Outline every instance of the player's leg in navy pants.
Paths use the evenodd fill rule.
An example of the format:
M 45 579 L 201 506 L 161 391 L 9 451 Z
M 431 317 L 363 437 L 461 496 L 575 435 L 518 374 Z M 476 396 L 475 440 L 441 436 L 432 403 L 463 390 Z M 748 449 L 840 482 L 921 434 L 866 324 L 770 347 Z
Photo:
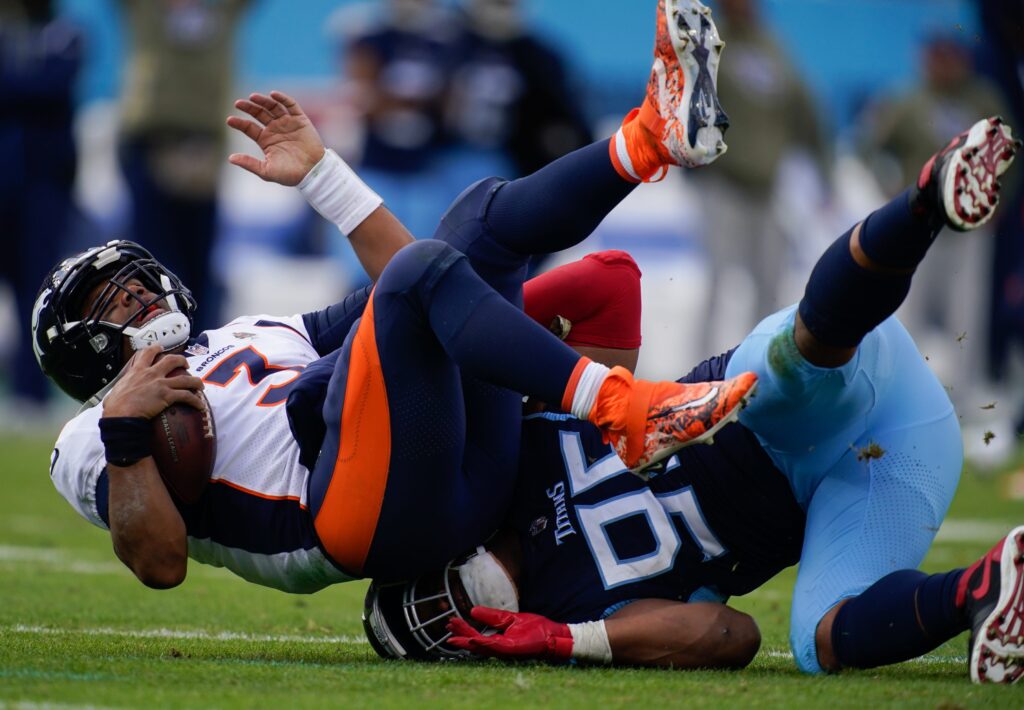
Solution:
M 518 419 L 506 423 L 497 416 L 490 426 L 506 428 L 507 440 L 495 433 L 496 450 L 483 450 L 467 440 L 467 417 L 462 388 L 463 371 L 494 384 L 495 416 L 503 413 L 500 406 L 523 391 L 551 401 L 559 399 L 580 357 L 483 282 L 460 253 L 440 241 L 424 240 L 405 247 L 384 270 L 360 322 L 345 341 L 340 361 L 329 386 L 325 409 L 327 435 L 313 474 L 310 501 L 319 536 L 330 557 L 351 573 L 386 578 L 417 574 L 440 565 L 473 541 L 480 541 L 500 521 L 517 465 Z
M 386 578 L 410 576 L 440 565 L 496 528 L 511 495 L 517 467 L 521 392 L 558 402 L 579 356 L 520 311 L 529 250 L 558 250 L 582 240 L 632 188 L 611 168 L 606 142 L 578 152 L 532 176 L 516 182 L 485 181 L 464 192 L 445 216 L 438 236 L 464 249 L 469 257 L 434 239 L 405 247 L 384 270 L 361 321 L 347 339 L 327 396 L 328 434 L 312 478 L 310 502 L 322 543 L 335 561 L 354 574 Z M 553 186 L 568 181 L 576 192 L 552 201 Z M 565 203 L 585 197 L 591 207 L 572 209 Z M 600 205 L 594 193 L 606 196 Z
M 523 283 L 528 276 L 530 255 L 552 253 L 575 245 L 590 235 L 607 214 L 637 186 L 624 180 L 616 172 L 608 156 L 607 139 L 575 151 L 528 176 L 509 182 L 493 178 L 479 182 L 465 190 L 445 213 L 434 236 L 462 251 L 481 278 L 511 303 L 522 308 Z M 501 476 L 494 476 L 493 457 L 513 465 L 518 459 L 520 421 L 522 408 L 520 393 L 503 390 L 469 372 L 463 372 L 461 382 L 467 420 L 466 429 L 467 454 L 479 457 L 482 465 L 468 467 L 483 474 L 469 485 L 480 485 L 482 496 L 509 499 L 515 468 L 501 467 Z

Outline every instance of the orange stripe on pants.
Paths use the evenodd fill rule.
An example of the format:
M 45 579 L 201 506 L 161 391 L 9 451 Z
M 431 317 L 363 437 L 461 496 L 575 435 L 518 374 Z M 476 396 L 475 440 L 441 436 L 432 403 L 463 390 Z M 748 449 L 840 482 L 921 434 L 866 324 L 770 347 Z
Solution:
M 313 524 L 324 548 L 334 561 L 351 573 L 361 574 L 369 551 L 380 514 L 388 477 L 391 434 L 386 389 L 375 337 L 373 298 L 372 293 L 352 341 L 341 424 L 341 434 L 337 457 L 323 502 Z

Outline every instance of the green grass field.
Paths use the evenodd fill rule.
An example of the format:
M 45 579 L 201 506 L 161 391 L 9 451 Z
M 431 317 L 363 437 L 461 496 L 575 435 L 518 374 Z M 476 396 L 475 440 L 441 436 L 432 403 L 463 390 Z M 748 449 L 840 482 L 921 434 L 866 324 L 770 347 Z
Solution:
M 742 672 L 677 672 L 506 665 L 496 662 L 431 666 L 382 662 L 362 639 L 359 615 L 365 584 L 340 585 L 312 596 L 292 596 L 251 585 L 222 571 L 193 564 L 182 587 L 160 592 L 144 588 L 114 557 L 107 534 L 80 520 L 52 488 L 47 477 L 49 440 L 0 437 L 0 468 L 5 494 L 0 500 L 0 707 L 180 707 L 243 708 L 461 706 L 484 707 L 546 706 L 644 707 L 818 707 L 1023 708 L 1024 687 L 982 687 L 970 685 L 965 668 L 966 636 L 954 640 L 922 659 L 881 670 L 808 678 L 797 672 L 787 647 L 790 592 L 794 576 L 791 569 L 752 595 L 733 602 L 758 620 L 765 639 L 753 666 Z M 935 571 L 968 564 L 1024 516 L 1024 503 L 1007 497 L 1008 475 L 981 478 L 967 473 L 947 522 L 925 565 Z

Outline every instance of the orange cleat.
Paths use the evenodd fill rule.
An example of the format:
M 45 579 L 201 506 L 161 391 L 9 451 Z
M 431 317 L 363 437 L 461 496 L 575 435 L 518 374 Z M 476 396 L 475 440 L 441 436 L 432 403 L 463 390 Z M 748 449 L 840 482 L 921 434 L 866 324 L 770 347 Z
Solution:
M 711 10 L 696 0 L 659 0 L 653 69 L 643 105 L 629 114 L 612 140 L 611 152 L 617 171 L 636 182 L 656 180 L 663 176 L 667 165 L 698 167 L 711 163 L 727 150 L 723 137 L 729 119 L 719 104 L 716 85 L 719 59 L 724 44 L 711 17 Z M 640 127 L 628 126 L 634 121 L 639 121 Z
M 602 385 L 588 420 L 601 428 L 606 441 L 612 443 L 616 452 L 628 468 L 640 475 L 683 447 L 699 443 L 711 444 L 715 433 L 729 422 L 735 421 L 756 388 L 757 376 L 750 371 L 728 380 L 696 383 L 656 382 L 635 379 L 626 368 L 614 367 Z

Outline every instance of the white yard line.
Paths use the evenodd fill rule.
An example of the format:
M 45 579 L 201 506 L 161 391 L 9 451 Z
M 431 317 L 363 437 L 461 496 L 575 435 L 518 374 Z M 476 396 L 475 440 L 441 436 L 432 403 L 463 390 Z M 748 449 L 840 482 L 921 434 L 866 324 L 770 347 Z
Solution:
M 0 563 L 42 565 L 59 571 L 89 575 L 121 573 L 125 570 L 116 560 L 104 561 L 93 561 L 79 559 L 74 551 L 49 547 L 6 545 L 0 544 Z M 936 543 L 967 543 L 994 544 L 1018 523 L 981 519 L 947 519 L 942 525 L 936 536 Z M 198 565 L 196 571 L 224 573 L 212 568 Z
M 936 542 L 953 542 L 986 543 L 992 545 L 1005 536 L 1017 525 L 1024 521 L 1011 522 L 982 519 L 947 519 L 942 524 L 936 536 Z
M 967 660 L 966 656 L 942 656 L 926 655 L 917 658 L 911 659 L 908 662 L 930 665 L 949 663 L 966 664 Z M 769 658 L 785 659 L 792 660 L 793 656 L 789 651 L 773 650 L 762 651 L 762 655 Z
M 0 710 L 107 710 L 108 706 L 85 705 L 56 703 L 50 702 L 37 702 L 20 700 L 16 701 L 6 701 L 0 700 Z
M 305 643 L 326 643 L 363 644 L 367 643 L 365 637 L 348 635 L 331 636 L 266 635 L 227 631 L 217 632 L 202 630 L 150 629 L 121 629 L 109 627 L 75 628 L 66 628 L 28 625 L 14 625 L 5 627 L 0 626 L 0 632 L 42 635 L 74 635 L 119 637 L 222 641 L 238 641 L 284 643 L 290 642 Z M 926 655 L 909 661 L 923 664 L 966 663 L 966 656 L 944 656 Z M 792 655 L 789 651 L 770 649 L 762 652 L 763 657 L 792 660 Z
M 367 643 L 365 637 L 348 635 L 334 636 L 266 635 L 239 632 L 218 632 L 202 630 L 150 629 L 122 629 L 107 627 L 77 628 L 67 628 L 26 625 L 0 626 L 0 632 L 42 635 L 65 635 L 110 636 L 119 637 L 222 641 L 239 641 L 281 643 L 293 642 L 304 643 L 327 643 L 360 644 Z
M 90 575 L 119 573 L 125 569 L 121 564 L 114 561 L 106 562 L 92 562 L 73 558 L 71 551 L 50 548 L 4 545 L 0 545 L 0 563 L 17 563 L 42 565 L 64 572 Z

